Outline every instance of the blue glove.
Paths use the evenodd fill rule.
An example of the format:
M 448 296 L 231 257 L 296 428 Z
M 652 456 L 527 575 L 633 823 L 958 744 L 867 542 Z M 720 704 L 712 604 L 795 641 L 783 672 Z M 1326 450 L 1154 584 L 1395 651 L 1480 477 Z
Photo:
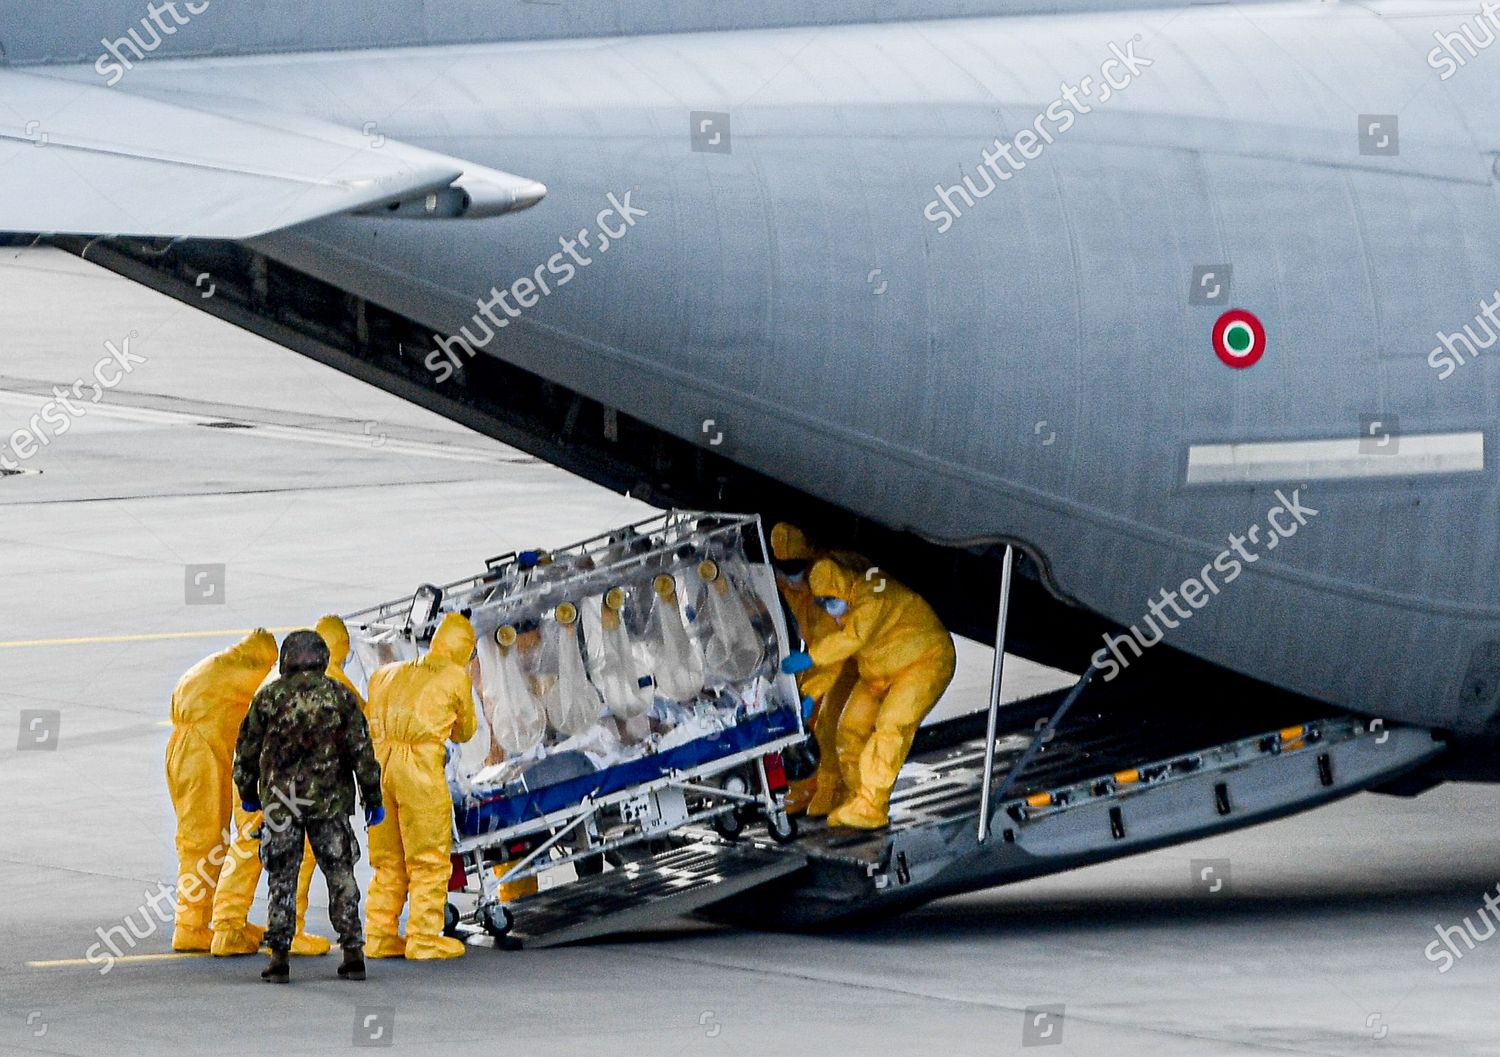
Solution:
M 780 669 L 784 674 L 795 675 L 806 671 L 814 667 L 814 662 L 808 653 L 799 651 L 789 654 L 781 663 Z
M 804 723 L 810 722 L 815 711 L 816 703 L 811 696 L 803 696 L 801 703 L 802 711 L 802 716 Z
M 385 810 L 382 806 L 378 806 L 372 809 L 366 808 L 364 812 L 365 819 L 368 827 L 373 827 L 383 822 L 386 816 Z
M 262 811 L 262 804 L 256 800 L 242 800 L 241 805 L 242 810 L 248 813 L 256 813 Z

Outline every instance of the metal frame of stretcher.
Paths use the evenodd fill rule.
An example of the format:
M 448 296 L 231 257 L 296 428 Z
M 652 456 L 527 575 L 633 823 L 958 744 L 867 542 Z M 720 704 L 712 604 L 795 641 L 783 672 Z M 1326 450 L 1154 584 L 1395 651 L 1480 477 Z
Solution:
M 672 557 L 676 549 L 693 536 L 690 526 L 706 518 L 718 522 L 713 528 L 699 533 L 701 539 L 724 536 L 753 527 L 763 558 L 751 564 L 769 564 L 770 550 L 759 515 L 730 514 L 673 509 L 545 553 L 556 561 L 566 558 L 595 558 L 617 544 L 627 535 L 648 539 L 655 533 L 679 533 L 667 543 L 616 560 L 606 567 L 581 572 L 579 582 L 603 582 Z M 346 623 L 366 629 L 385 629 L 423 641 L 432 634 L 446 609 L 440 604 L 460 596 L 470 600 L 468 608 L 478 611 L 544 600 L 561 594 L 565 581 L 542 578 L 529 582 L 501 598 L 493 592 L 502 585 L 506 567 L 516 564 L 520 552 L 510 552 L 486 560 L 486 572 L 442 585 L 422 585 L 418 592 L 436 592 L 441 602 L 432 616 L 414 625 L 409 619 L 416 593 L 345 615 Z M 785 646 L 788 632 L 779 605 L 769 607 L 779 640 Z M 474 593 L 487 586 L 492 592 L 481 601 L 471 601 Z
M 798 707 L 795 730 L 761 744 L 600 797 L 589 796 L 572 806 L 483 834 L 466 836 L 459 831 L 455 812 L 453 853 L 462 857 L 476 877 L 479 893 L 474 914 L 466 918 L 497 937 L 508 933 L 513 919 L 499 895 L 500 885 L 530 878 L 548 870 L 662 837 L 687 826 L 720 821 L 746 805 L 757 805 L 774 840 L 788 841 L 796 837 L 796 824 L 785 812 L 784 794 L 772 791 L 764 758 L 806 741 L 805 721 Z M 641 552 L 618 557 L 599 569 L 581 570 L 573 581 L 545 579 L 517 584 L 501 596 L 508 570 L 518 562 L 515 552 L 488 559 L 485 573 L 446 585 L 418 589 L 432 593 L 436 604 L 427 619 L 412 622 L 417 593 L 351 614 L 345 619 L 366 629 L 379 628 L 422 642 L 449 608 L 466 608 L 472 612 L 511 608 L 530 601 L 565 600 L 570 593 L 585 593 L 623 577 L 671 563 L 682 544 L 733 536 L 741 541 L 752 529 L 762 555 L 752 566 L 767 566 L 770 552 L 759 515 L 670 510 L 547 553 L 556 561 L 599 557 L 628 537 L 649 539 L 664 534 L 666 541 Z M 509 843 L 550 831 L 548 838 L 515 862 L 501 880 L 487 865 L 484 854 Z M 707 784 L 753 763 L 759 791 Z M 789 647 L 789 632 L 778 599 L 764 599 L 774 627 L 782 659 Z M 668 822 L 661 817 L 661 793 L 680 791 L 686 809 Z M 585 836 L 555 859 L 553 851 L 577 830 Z M 696 528 L 705 518 L 713 522 L 711 529 Z M 462 598 L 464 606 L 449 605 Z
M 713 822 L 752 803 L 764 814 L 771 837 L 783 842 L 796 838 L 796 825 L 785 812 L 785 793 L 772 790 L 764 758 L 804 741 L 806 735 L 800 730 L 689 769 L 676 770 L 649 782 L 597 798 L 589 796 L 576 805 L 488 833 L 466 837 L 455 830 L 453 853 L 467 859 L 467 870 L 475 875 L 479 891 L 473 916 L 466 918 L 497 937 L 510 931 L 512 920 L 499 894 L 500 886 L 536 876 L 543 872 L 661 837 L 684 827 Z M 485 852 L 549 830 L 552 835 L 514 863 L 501 879 L 487 866 Z M 653 799 L 669 789 L 682 792 L 686 811 L 668 822 L 658 813 L 653 820 L 645 811 L 633 818 L 626 817 L 632 804 L 645 809 L 656 807 Z M 755 792 L 706 783 L 741 769 L 753 763 L 760 790 Z M 581 831 L 585 839 L 556 859 L 550 854 L 573 832 Z M 598 824 L 612 813 L 625 830 L 623 836 Z M 707 800 L 710 805 L 693 811 L 689 797 Z

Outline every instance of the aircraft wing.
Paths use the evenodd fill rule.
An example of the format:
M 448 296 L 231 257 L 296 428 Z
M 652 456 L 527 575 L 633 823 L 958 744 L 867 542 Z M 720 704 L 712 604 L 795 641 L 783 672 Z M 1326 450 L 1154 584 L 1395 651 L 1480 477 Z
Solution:
M 534 205 L 547 191 L 541 183 L 359 131 L 305 118 L 243 112 L 218 112 L 31 73 L 0 69 L 0 232 L 243 239 L 340 213 L 386 211 L 413 217 L 493 216 Z

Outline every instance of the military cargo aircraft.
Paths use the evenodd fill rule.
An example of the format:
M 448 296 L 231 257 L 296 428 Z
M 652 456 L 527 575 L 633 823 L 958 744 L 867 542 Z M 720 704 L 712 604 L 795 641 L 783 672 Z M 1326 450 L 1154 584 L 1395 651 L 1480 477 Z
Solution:
M 1052 849 L 1071 863 L 1251 821 L 1371 785 L 1410 792 L 1451 777 L 1494 778 L 1490 745 L 1500 719 L 1500 492 L 1493 461 L 1500 367 L 1486 352 L 1500 335 L 1500 82 L 1492 74 L 1496 25 L 1461 2 L 1114 3 L 1107 0 L 829 0 L 756 4 L 393 0 L 232 5 L 222 0 L 0 0 L 0 231 L 51 243 L 609 486 L 657 503 L 794 516 L 922 590 L 955 630 L 990 639 L 1003 548 L 1023 554 L 1006 643 L 1012 652 L 1097 677 L 1087 692 L 1111 732 L 1168 714 L 1229 723 L 1205 745 L 1275 731 L 1286 716 L 1353 717 L 1371 756 L 1341 772 L 1326 760 L 1251 812 L 1211 781 L 1205 816 L 1140 835 L 1128 811 Z M 947 864 L 901 882 L 948 890 L 998 876 L 973 845 L 936 855 L 946 836 L 909 853 Z M 1135 755 L 1166 759 L 1169 734 Z M 879 872 L 900 875 L 887 840 Z

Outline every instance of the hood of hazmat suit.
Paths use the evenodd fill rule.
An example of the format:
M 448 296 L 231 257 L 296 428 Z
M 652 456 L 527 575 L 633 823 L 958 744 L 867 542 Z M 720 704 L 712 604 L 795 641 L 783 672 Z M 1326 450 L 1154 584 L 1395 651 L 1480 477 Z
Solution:
M 473 736 L 477 723 L 474 709 L 472 684 L 467 669 L 478 639 L 470 621 L 460 614 L 450 613 L 443 618 L 426 653 L 417 660 L 392 663 L 377 670 L 370 679 L 368 710 L 372 736 L 377 744 L 391 742 L 434 746 L 441 770 L 443 742 L 464 742 Z
M 773 527 L 771 534 L 771 548 L 775 559 L 779 561 L 814 560 L 817 555 L 806 535 L 799 527 L 786 522 L 780 522 Z
M 351 640 L 346 626 L 341 618 L 335 615 L 324 615 L 317 623 L 315 630 L 328 646 L 330 653 L 330 660 L 326 673 L 328 677 L 350 689 L 355 695 L 363 711 L 366 707 L 366 702 L 345 671 L 345 666 L 351 653 Z
M 273 635 L 268 630 L 258 629 L 236 645 L 198 662 L 180 679 L 172 695 L 171 718 L 175 730 L 193 729 L 205 735 L 212 731 L 229 731 L 225 742 L 231 752 L 251 699 L 279 661 L 279 649 Z
M 848 605 L 848 612 L 836 621 L 838 628 L 809 645 L 809 653 L 817 666 L 830 665 L 851 656 L 856 658 L 862 675 L 878 678 L 889 677 L 946 645 L 951 650 L 953 640 L 936 614 L 918 594 L 878 570 L 857 574 L 832 559 L 818 560 L 809 573 L 809 585 L 813 599 L 838 598 Z
M 802 561 L 814 563 L 824 559 L 835 561 L 846 569 L 861 574 L 873 565 L 868 558 L 857 552 L 842 550 L 824 550 L 815 546 L 802 530 L 783 521 L 772 528 L 771 545 L 774 558 L 778 561 Z M 814 602 L 814 592 L 810 586 L 810 572 L 798 580 L 790 580 L 784 576 L 777 576 L 778 586 L 797 624 L 802 639 L 809 643 L 818 637 L 820 620 L 826 615 Z
M 804 641 L 810 640 L 813 616 L 812 594 L 805 574 L 795 581 L 779 574 L 777 579 L 780 590 L 798 626 L 798 632 Z M 773 527 L 771 535 L 771 546 L 774 558 L 778 561 L 812 561 L 815 556 L 807 537 L 798 527 L 782 521 Z

